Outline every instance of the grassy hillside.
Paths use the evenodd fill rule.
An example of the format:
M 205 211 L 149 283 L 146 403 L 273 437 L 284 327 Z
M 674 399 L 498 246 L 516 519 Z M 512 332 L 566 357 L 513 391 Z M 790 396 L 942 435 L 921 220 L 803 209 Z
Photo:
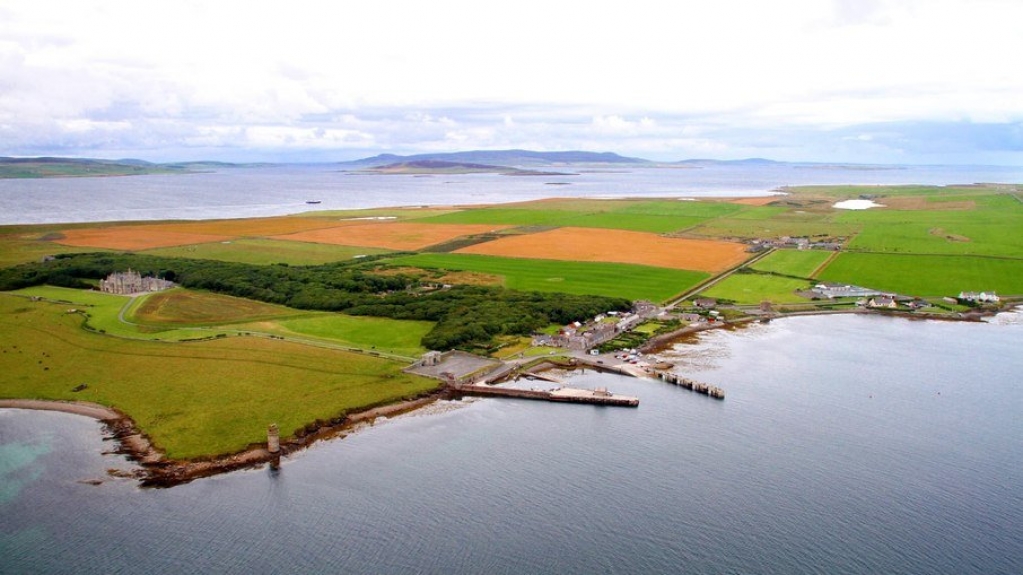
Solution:
M 174 458 L 192 458 L 239 451 L 251 443 L 265 441 L 266 425 L 276 421 L 286 435 L 316 419 L 326 419 L 353 410 L 422 393 L 435 387 L 437 382 L 402 373 L 402 364 L 362 354 L 353 354 L 283 341 L 245 337 L 232 337 L 203 342 L 173 343 L 117 339 L 80 329 L 81 316 L 67 313 L 67 305 L 31 301 L 14 295 L 0 294 L 0 314 L 4 319 L 4 329 L 0 333 L 0 397 L 90 401 L 118 408 L 132 416 L 158 447 Z M 82 383 L 87 387 L 79 392 L 71 391 Z

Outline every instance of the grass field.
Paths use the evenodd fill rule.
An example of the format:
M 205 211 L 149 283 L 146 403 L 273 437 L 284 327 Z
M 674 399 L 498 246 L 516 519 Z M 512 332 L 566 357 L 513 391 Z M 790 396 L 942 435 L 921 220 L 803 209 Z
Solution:
M 733 274 L 700 294 L 700 296 L 733 301 L 740 304 L 758 304 L 766 300 L 775 303 L 801 303 L 809 300 L 795 294 L 795 290 L 804 290 L 810 287 L 810 282 L 806 281 L 769 275 L 755 274 Z
M 403 364 L 369 356 L 300 345 L 284 341 L 242 337 L 233 337 L 205 342 L 169 343 L 115 339 L 80 329 L 81 316 L 66 313 L 66 305 L 36 302 L 8 294 L 0 294 L 0 313 L 4 318 L 4 328 L 0 333 L 0 396 L 7 398 L 30 398 L 91 401 L 117 408 L 131 415 L 153 442 L 171 458 L 192 458 L 239 451 L 251 443 L 265 442 L 267 423 L 277 422 L 286 436 L 311 421 L 333 417 L 345 412 L 412 396 L 436 387 L 436 382 L 402 373 Z M 77 393 L 70 390 L 81 383 L 89 387 Z
M 227 242 L 217 242 L 148 250 L 142 253 L 162 256 L 213 260 L 263 265 L 278 263 L 287 263 L 291 265 L 314 265 L 352 259 L 359 255 L 374 255 L 391 251 L 378 248 L 358 247 L 291 241 L 264 239 L 239 239 Z
M 830 251 L 783 249 L 777 250 L 751 265 L 751 268 L 756 270 L 800 277 L 813 277 L 810 275 L 834 253 Z
M 763 238 L 793 237 L 834 236 L 849 237 L 862 227 L 854 224 L 830 222 L 828 218 L 817 214 L 794 214 L 786 212 L 778 215 L 756 218 L 729 217 L 709 221 L 686 231 L 691 235 L 710 238 L 742 238 L 746 239 Z
M 64 304 L 66 308 L 74 307 L 88 314 L 87 324 L 98 333 L 129 339 L 175 342 L 236 335 L 243 333 L 298 337 L 323 347 L 373 350 L 413 358 L 425 352 L 419 341 L 434 325 L 430 322 L 397 320 L 385 318 L 347 316 L 328 312 L 310 312 L 239 298 L 180 288 L 136 298 L 74 289 L 43 286 L 11 292 L 26 298 L 33 296 Z M 129 323 L 122 322 L 118 317 L 126 305 L 125 317 Z
M 1005 195 L 978 195 L 969 198 L 970 209 L 922 209 L 929 206 L 965 205 L 962 197 L 952 196 L 941 202 L 931 198 L 908 197 L 918 209 L 876 209 L 841 214 L 839 222 L 860 225 L 862 230 L 849 245 L 850 249 L 880 252 L 930 254 L 988 255 L 1023 257 L 1023 203 Z
M 100 333 L 121 338 L 148 340 L 179 341 L 190 339 L 215 337 L 219 332 L 214 330 L 188 328 L 180 326 L 137 325 L 120 321 L 119 316 L 122 310 L 130 317 L 132 307 L 140 303 L 143 299 L 90 291 L 47 286 L 40 286 L 11 292 L 26 297 L 40 297 L 50 301 L 63 303 L 67 309 L 76 309 L 87 315 L 85 322 L 88 327 Z
M 559 200 L 519 204 L 514 207 L 494 207 L 479 209 L 471 209 L 430 218 L 422 221 L 433 223 L 462 224 L 501 224 L 518 226 L 575 227 L 585 227 L 639 231 L 655 233 L 669 233 L 690 227 L 706 220 L 749 209 L 744 206 L 722 202 L 709 202 L 666 200 L 649 201 L 621 200 L 604 202 L 593 200 Z
M 570 225 L 572 221 L 589 212 L 550 209 L 546 210 L 519 208 L 508 208 L 496 207 L 458 211 L 419 220 L 419 222 L 435 224 L 476 225 L 543 226 L 555 226 Z
M 651 300 L 657 302 L 666 301 L 710 276 L 706 273 L 635 265 L 588 262 L 563 262 L 547 260 L 533 260 L 461 254 L 420 254 L 391 259 L 389 263 L 404 266 L 477 272 L 504 277 L 504 286 L 517 290 L 599 295 Z
M 140 304 L 133 306 L 129 319 L 134 322 L 152 325 L 173 326 L 194 326 L 217 325 L 294 316 L 298 311 L 282 306 L 274 305 L 244 298 L 183 289 L 174 289 L 151 294 L 140 299 Z
M 960 256 L 942 256 L 859 253 L 842 253 L 817 278 L 824 281 L 843 282 L 915 296 L 954 296 L 963 291 L 995 291 L 1001 295 L 1023 295 L 1023 260 Z
M 434 322 L 397 320 L 385 318 L 346 315 L 334 313 L 315 314 L 270 322 L 280 327 L 271 327 L 266 331 L 287 336 L 311 337 L 369 350 L 374 350 L 409 357 L 416 358 L 427 351 L 421 344 L 422 337 L 433 328 Z M 258 327 L 264 324 L 249 326 Z

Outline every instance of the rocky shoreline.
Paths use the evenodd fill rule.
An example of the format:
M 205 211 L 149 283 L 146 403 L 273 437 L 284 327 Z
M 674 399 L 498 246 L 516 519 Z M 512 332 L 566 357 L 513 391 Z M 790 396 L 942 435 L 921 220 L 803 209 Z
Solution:
M 102 422 L 106 437 L 115 441 L 118 447 L 114 452 L 124 455 L 138 466 L 132 471 L 109 470 L 110 475 L 135 479 L 144 487 L 172 487 L 197 479 L 267 464 L 278 465 L 281 458 L 304 449 L 319 441 L 342 436 L 363 424 L 371 424 L 376 418 L 393 416 L 420 408 L 448 396 L 445 391 L 436 391 L 417 398 L 364 410 L 310 429 L 303 430 L 302 435 L 280 441 L 280 453 L 269 453 L 266 444 L 253 444 L 243 451 L 196 460 L 176 460 L 166 458 L 140 430 L 134 420 L 119 410 L 95 403 L 30 399 L 0 399 L 0 408 L 56 411 L 89 417 Z

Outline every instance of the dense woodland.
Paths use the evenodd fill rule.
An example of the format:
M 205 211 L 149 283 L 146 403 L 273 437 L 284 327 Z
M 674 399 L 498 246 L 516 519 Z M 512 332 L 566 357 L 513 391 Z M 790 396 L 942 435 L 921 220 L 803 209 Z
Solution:
M 630 301 L 618 298 L 516 291 L 498 287 L 482 286 L 453 286 L 447 289 L 427 290 L 418 278 L 407 275 L 384 275 L 373 273 L 374 256 L 354 262 L 340 262 L 315 266 L 291 266 L 280 264 L 265 266 L 215 261 L 171 258 L 131 254 L 61 254 L 50 261 L 25 264 L 0 270 L 0 290 L 12 290 L 44 284 L 80 288 L 94 288 L 95 281 L 115 272 L 130 269 L 173 281 L 184 287 L 205 290 L 303 309 L 334 311 L 355 315 L 434 321 L 437 326 L 423 338 L 422 344 L 429 349 L 471 348 L 488 347 L 497 335 L 525 335 L 553 323 L 566 323 L 587 318 L 605 311 L 629 309 Z

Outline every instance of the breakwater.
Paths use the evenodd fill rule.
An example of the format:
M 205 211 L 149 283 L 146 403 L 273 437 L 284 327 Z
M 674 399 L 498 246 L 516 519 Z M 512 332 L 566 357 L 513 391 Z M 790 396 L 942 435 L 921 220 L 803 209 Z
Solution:
M 499 387 L 483 385 L 463 385 L 456 388 L 456 392 L 467 395 L 472 395 L 494 397 L 506 397 L 557 402 L 590 404 L 616 406 L 637 407 L 639 403 L 638 397 L 618 395 L 599 387 L 593 390 L 569 388 L 558 388 L 551 390 L 531 390 Z
M 723 400 L 725 396 L 724 390 L 719 387 L 705 383 L 692 380 L 673 373 L 662 372 L 658 374 L 658 378 L 670 384 L 685 388 L 708 396 L 716 399 Z

